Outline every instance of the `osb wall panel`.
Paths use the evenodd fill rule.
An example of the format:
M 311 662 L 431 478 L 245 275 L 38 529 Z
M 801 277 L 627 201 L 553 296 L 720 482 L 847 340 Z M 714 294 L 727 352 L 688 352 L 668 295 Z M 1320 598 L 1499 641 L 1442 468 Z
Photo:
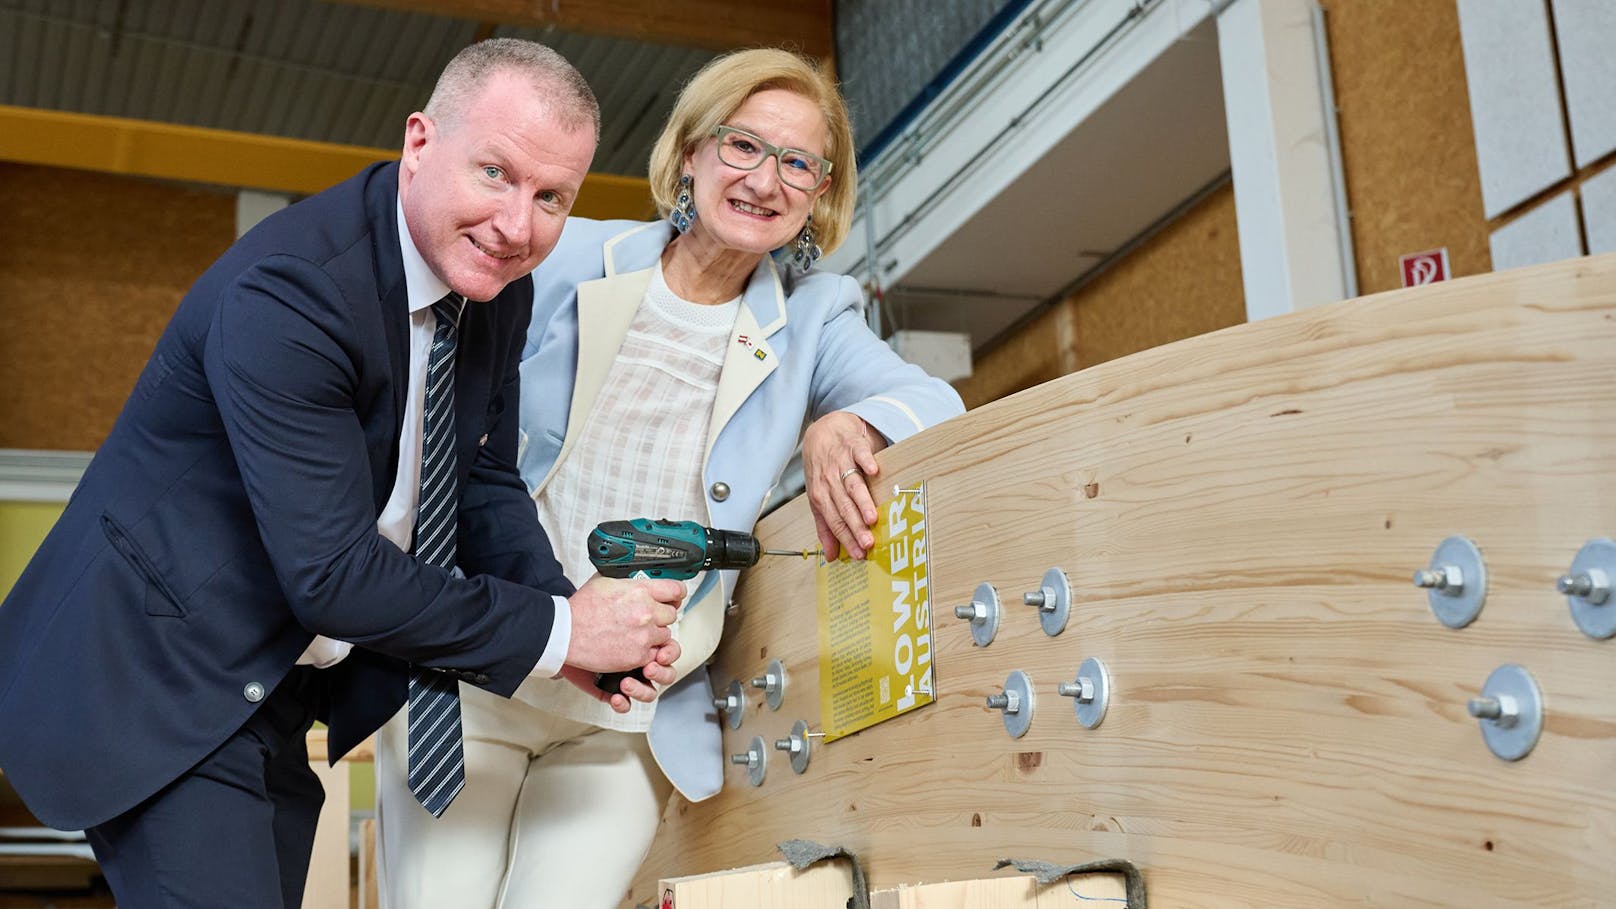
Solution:
M 1086 368 L 1140 351 L 1245 322 L 1246 318 L 1232 183 L 1212 193 L 1134 254 L 1103 274 L 1075 298 L 1077 369 Z
M 1068 303 L 1064 302 L 1040 314 L 1010 337 L 974 361 L 972 375 L 954 383 L 968 409 L 1060 377 L 1063 373 L 1060 369 L 1064 350 L 1058 324 Z
M 133 178 L 0 162 L 0 309 L 0 322 L 10 327 L 0 334 L 0 382 L 7 390 L 0 419 L 0 448 L 95 450 L 105 437 L 161 331 L 188 287 L 235 238 L 234 195 Z
M 1365 294 L 1400 287 L 1399 255 L 1447 246 L 1454 276 L 1487 273 L 1492 267 L 1483 207 L 1455 0 L 1322 0 L 1327 28 L 1348 202 L 1351 210 L 1359 292 Z
M 974 407 L 1080 369 L 1153 347 L 1244 322 L 1245 316 L 1233 191 L 1226 183 L 1110 268 L 974 363 L 972 376 L 955 383 L 968 407 Z
M 1616 478 L 1616 386 L 1609 381 L 1616 334 L 1616 254 L 1348 300 L 1196 337 L 1096 366 L 968 413 L 884 451 L 876 502 L 885 506 L 894 484 L 925 483 L 936 703 L 833 742 L 815 741 L 802 776 L 772 749 L 761 787 L 749 785 L 747 767 L 727 766 L 723 792 L 698 804 L 673 797 L 632 897 L 654 897 L 656 880 L 775 860 L 775 844 L 794 837 L 843 846 L 862 859 L 873 888 L 988 876 L 994 858 L 1013 855 L 1064 864 L 1120 857 L 1142 868 L 1152 905 L 1176 909 L 1394 907 L 1610 906 L 1616 885 L 1609 847 L 1616 835 L 1616 639 L 1594 640 L 1579 631 L 1555 582 L 1587 539 L 1611 534 Z M 778 711 L 749 687 L 738 728 L 722 730 L 727 753 L 783 738 L 796 720 L 820 723 L 814 565 L 782 558 L 746 571 L 712 674 L 719 690 L 781 659 L 788 679 Z M 1540 741 L 1516 763 L 1491 755 L 1466 707 L 1495 667 L 1516 662 L 1535 675 L 1547 706 Z M 1410 577 L 1447 534 L 1474 538 L 1489 571 L 1485 605 L 1470 627 L 1443 627 Z M 1084 730 L 1056 689 L 1089 656 L 1106 663 L 1113 693 L 1103 724 Z M 1021 599 L 1051 566 L 1067 571 L 1074 600 L 1064 632 L 1049 638 Z M 1031 729 L 1015 740 L 984 702 L 1018 668 L 1033 680 Z M 986 581 L 1004 604 L 997 638 L 979 648 L 952 609 Z M 762 519 L 757 533 L 769 546 L 796 547 L 814 539 L 807 502 L 800 498 Z

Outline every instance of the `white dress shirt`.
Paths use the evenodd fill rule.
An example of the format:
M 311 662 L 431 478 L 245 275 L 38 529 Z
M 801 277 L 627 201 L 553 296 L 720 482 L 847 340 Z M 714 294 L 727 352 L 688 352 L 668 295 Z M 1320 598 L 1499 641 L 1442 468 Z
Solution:
M 417 514 L 423 439 L 425 394 L 429 355 L 437 323 L 431 307 L 449 293 L 449 287 L 431 270 L 413 243 L 400 202 L 396 204 L 400 247 L 408 297 L 410 321 L 409 385 L 404 416 L 400 429 L 399 455 L 394 486 L 378 518 L 376 530 L 406 553 L 411 549 Z M 564 597 L 555 596 L 555 615 L 549 642 L 530 675 L 543 678 L 553 677 L 561 668 L 569 646 L 571 626 L 570 606 Z M 325 669 L 343 660 L 352 649 L 353 644 L 317 635 L 297 662 Z

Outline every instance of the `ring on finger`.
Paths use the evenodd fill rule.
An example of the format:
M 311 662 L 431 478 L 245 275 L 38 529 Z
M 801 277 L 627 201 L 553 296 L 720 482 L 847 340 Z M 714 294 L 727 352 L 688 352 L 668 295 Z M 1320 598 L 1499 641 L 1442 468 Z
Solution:
M 850 476 L 861 473 L 860 469 L 856 466 L 851 466 L 840 473 L 839 477 L 839 481 L 844 482 Z

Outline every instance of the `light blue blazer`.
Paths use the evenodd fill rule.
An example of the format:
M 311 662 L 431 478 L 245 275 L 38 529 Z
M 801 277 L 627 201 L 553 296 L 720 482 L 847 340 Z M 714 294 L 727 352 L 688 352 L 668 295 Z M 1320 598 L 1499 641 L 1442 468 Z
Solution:
M 750 532 L 798 444 L 808 422 L 836 409 L 855 413 L 893 443 L 963 412 L 962 401 L 950 385 L 903 361 L 867 327 L 861 311 L 862 289 L 851 277 L 813 272 L 787 281 L 771 257 L 763 257 L 746 287 L 719 380 L 702 471 L 707 515 L 620 515 L 700 521 L 717 528 Z M 653 275 L 655 264 L 675 233 L 666 222 L 597 221 L 571 217 L 555 250 L 534 273 L 534 310 L 522 356 L 520 425 L 526 437 L 518 465 L 530 492 L 536 497 L 573 450 L 567 429 L 584 425 Z M 653 754 L 672 784 L 692 802 L 708 798 L 721 790 L 724 765 L 720 729 L 705 664 L 716 648 L 738 571 L 711 573 L 678 621 L 682 655 L 674 667 L 680 678 L 661 695 L 649 734 Z

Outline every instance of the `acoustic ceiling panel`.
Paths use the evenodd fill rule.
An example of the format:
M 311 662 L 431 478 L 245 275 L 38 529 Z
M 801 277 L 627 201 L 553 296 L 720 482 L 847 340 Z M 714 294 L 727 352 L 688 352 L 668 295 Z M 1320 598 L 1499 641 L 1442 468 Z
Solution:
M 1485 212 L 1488 219 L 1503 213 L 1571 174 L 1546 5 L 1536 0 L 1498 3 L 1494 0 L 1459 0 L 1460 27 Z
M 1575 160 L 1578 167 L 1586 166 L 1616 149 L 1616 82 L 1616 4 L 1608 0 L 1553 0 L 1554 23 Z

